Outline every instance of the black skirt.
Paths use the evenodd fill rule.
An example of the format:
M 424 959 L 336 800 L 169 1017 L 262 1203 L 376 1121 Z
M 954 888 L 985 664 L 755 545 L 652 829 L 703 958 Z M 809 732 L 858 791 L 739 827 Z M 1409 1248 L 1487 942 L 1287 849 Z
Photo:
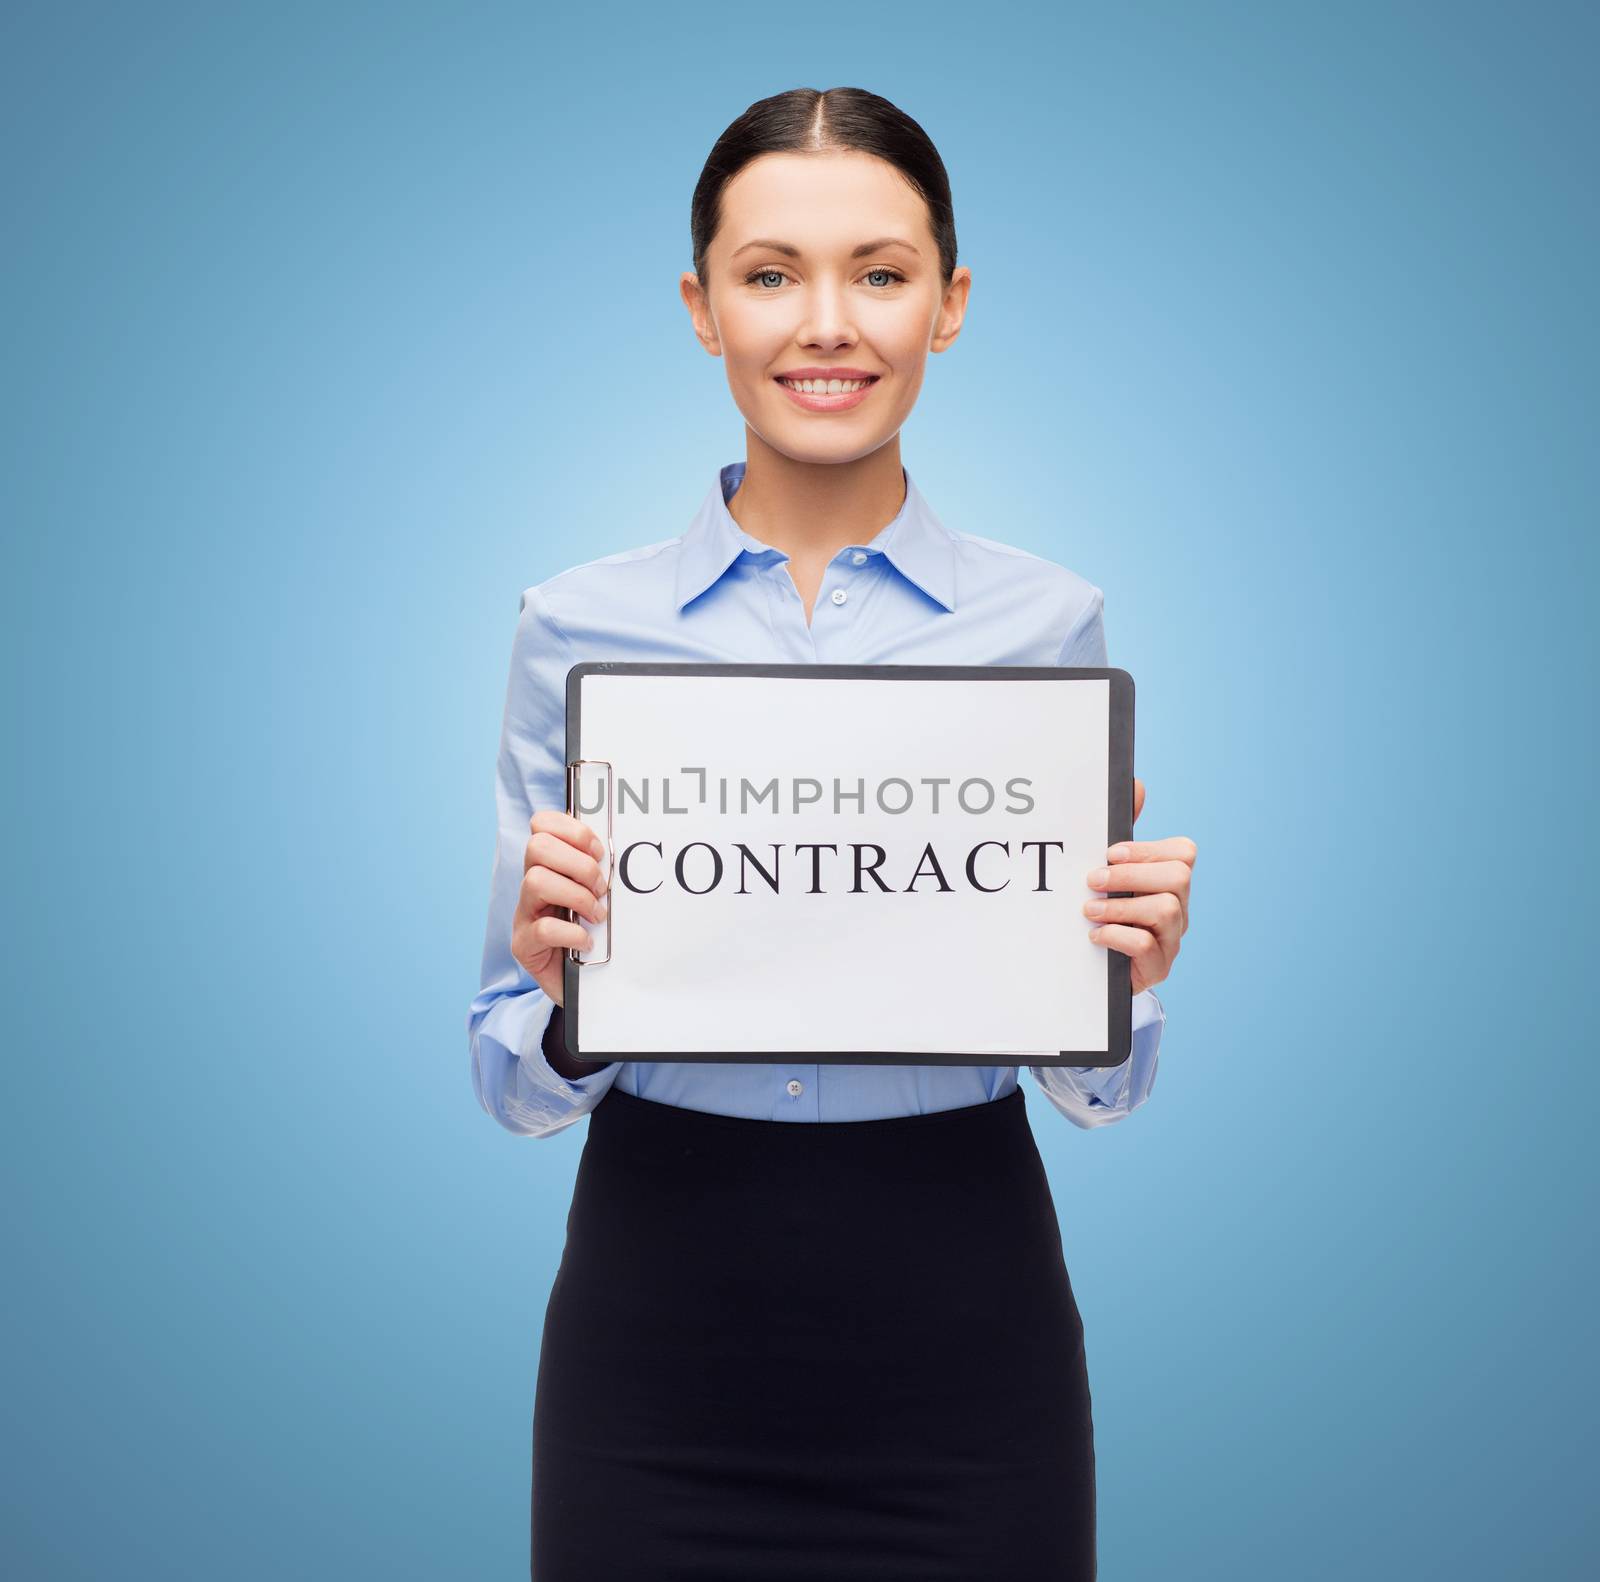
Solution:
M 589 1117 L 560 1264 L 547 1307 L 533 1413 L 532 1582 L 1022 1582 L 1074 1582 L 1095 1577 L 1095 1456 L 1083 1329 L 1064 1260 L 1055 1209 L 1020 1087 L 998 1101 L 933 1113 L 858 1122 L 788 1123 L 729 1117 L 639 1098 L 612 1087 Z

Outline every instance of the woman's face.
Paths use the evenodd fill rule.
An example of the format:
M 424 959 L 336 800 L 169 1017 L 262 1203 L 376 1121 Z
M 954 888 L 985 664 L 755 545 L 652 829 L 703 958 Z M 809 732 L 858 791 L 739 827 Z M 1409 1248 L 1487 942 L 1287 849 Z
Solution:
M 744 167 L 724 189 L 721 224 L 706 257 L 706 280 L 686 272 L 681 285 L 699 339 L 710 353 L 724 357 L 732 395 L 750 428 L 774 449 L 798 461 L 840 463 L 870 454 L 898 432 L 915 404 L 929 351 L 941 351 L 956 338 L 964 311 L 971 272 L 959 267 L 946 291 L 925 202 L 890 163 L 865 153 L 832 152 L 765 154 Z M 845 380 L 809 395 L 784 382 L 785 377 Z

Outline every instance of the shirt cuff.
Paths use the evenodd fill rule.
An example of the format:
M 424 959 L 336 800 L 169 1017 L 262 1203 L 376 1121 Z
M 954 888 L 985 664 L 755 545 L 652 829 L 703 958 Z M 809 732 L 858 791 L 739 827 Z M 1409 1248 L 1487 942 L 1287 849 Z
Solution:
M 1159 1027 L 1164 1020 L 1164 1011 L 1153 991 L 1145 990 L 1131 998 L 1131 1023 L 1132 1043 L 1128 1059 L 1116 1066 L 1069 1068 L 1078 1078 L 1077 1085 L 1086 1097 L 1093 1097 L 1107 1105 L 1114 1105 L 1126 1092 L 1128 1081 L 1133 1072 L 1135 1054 L 1139 1052 L 1141 1042 L 1150 1043 L 1149 1034 L 1142 1041 L 1139 1036 L 1143 1030 L 1155 1025 Z
M 1086 1128 L 1102 1125 L 1124 1118 L 1148 1099 L 1154 1083 L 1160 1041 L 1165 1019 L 1163 1007 L 1153 991 L 1146 990 L 1132 997 L 1132 1046 L 1129 1059 L 1112 1067 L 1031 1067 L 1032 1074 L 1053 1105 L 1076 1125 Z
M 547 1047 L 562 1050 L 564 1046 L 564 1009 L 547 996 L 541 994 L 538 1014 L 531 1015 L 524 1031 L 526 1046 L 518 1053 L 527 1075 L 540 1088 L 557 1090 L 576 1102 L 590 1104 L 608 1090 L 621 1066 L 621 1062 L 597 1063 L 591 1072 L 579 1078 L 569 1078 L 557 1071 L 549 1059 Z

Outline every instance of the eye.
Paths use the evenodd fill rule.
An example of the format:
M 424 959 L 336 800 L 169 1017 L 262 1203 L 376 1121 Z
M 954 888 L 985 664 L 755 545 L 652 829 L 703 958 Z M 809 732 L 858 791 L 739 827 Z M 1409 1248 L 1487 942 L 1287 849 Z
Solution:
M 898 283 L 903 283 L 906 277 L 898 271 L 887 266 L 874 266 L 863 278 L 870 281 L 875 276 L 888 277 L 875 287 L 881 290 Z M 744 278 L 744 284 L 755 285 L 770 278 L 779 283 L 788 278 L 784 271 L 771 267 L 764 267 L 748 273 Z M 762 289 L 778 289 L 776 285 L 770 288 L 763 286 Z

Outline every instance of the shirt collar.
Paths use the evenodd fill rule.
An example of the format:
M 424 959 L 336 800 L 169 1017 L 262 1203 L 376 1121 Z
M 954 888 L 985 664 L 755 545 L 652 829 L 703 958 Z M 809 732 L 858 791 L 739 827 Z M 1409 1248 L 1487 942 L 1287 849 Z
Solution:
M 782 553 L 747 533 L 729 513 L 727 502 L 743 480 L 746 463 L 741 460 L 724 466 L 683 537 L 676 575 L 675 595 L 678 611 L 714 584 L 745 554 L 781 560 Z M 900 510 L 863 548 L 883 554 L 896 570 L 949 611 L 955 608 L 956 547 L 953 540 L 902 465 L 906 494 Z

